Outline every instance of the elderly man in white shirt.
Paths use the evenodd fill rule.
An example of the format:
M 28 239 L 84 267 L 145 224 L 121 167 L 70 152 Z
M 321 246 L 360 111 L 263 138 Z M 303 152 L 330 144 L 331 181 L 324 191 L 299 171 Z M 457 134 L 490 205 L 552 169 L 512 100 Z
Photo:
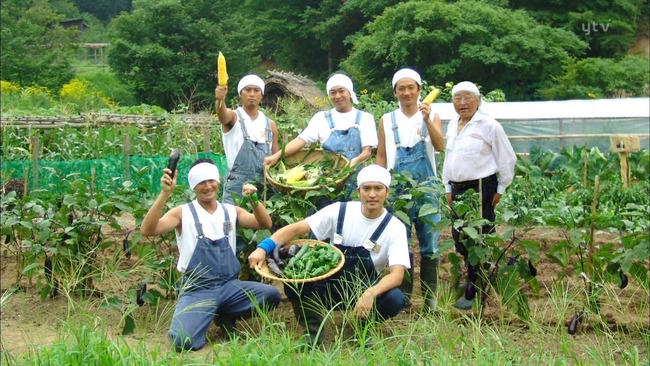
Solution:
M 447 204 L 451 207 L 453 201 L 468 190 L 481 191 L 482 203 L 482 217 L 492 222 L 495 220 L 495 208 L 504 192 L 513 180 L 516 155 L 501 125 L 497 121 L 482 110 L 482 102 L 480 93 L 476 85 L 467 80 L 452 87 L 452 102 L 458 115 L 450 121 L 446 136 L 446 150 L 442 178 L 446 191 Z M 467 249 L 461 240 L 461 234 L 453 227 L 452 233 L 457 251 L 464 257 L 468 267 L 468 286 L 472 286 L 477 276 L 477 268 L 467 261 Z M 465 310 L 471 309 L 473 295 L 466 295 L 458 299 L 454 307 Z M 482 229 L 484 234 L 494 231 L 494 225 L 486 225 Z

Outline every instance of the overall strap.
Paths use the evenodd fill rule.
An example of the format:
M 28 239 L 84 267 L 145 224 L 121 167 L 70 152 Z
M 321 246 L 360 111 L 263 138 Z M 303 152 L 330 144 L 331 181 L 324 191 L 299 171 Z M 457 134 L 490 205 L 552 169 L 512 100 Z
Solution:
M 188 206 L 189 206 L 191 213 L 193 217 L 198 235 L 198 239 L 204 237 L 202 226 L 198 217 L 198 215 L 194 206 L 193 202 L 189 202 Z
M 392 122 L 392 127 L 395 143 L 396 147 L 398 147 L 399 148 L 401 144 L 400 141 L 399 137 L 398 128 L 396 121 L 395 115 L 395 111 L 392 111 L 390 115 Z
M 338 216 L 336 229 L 335 233 L 341 236 L 342 236 L 342 230 L 345 216 L 346 206 L 346 202 L 341 202 L 340 205 Z
M 245 125 L 243 116 L 242 115 L 239 110 L 240 109 L 236 109 L 235 111 L 237 114 L 241 125 L 243 136 L 245 140 L 249 140 L 250 138 Z
M 428 133 L 428 130 L 427 130 L 425 121 L 423 119 L 421 130 L 421 141 L 423 141 L 425 140 Z
M 372 235 L 370 239 L 372 242 L 376 243 L 376 241 L 383 232 L 389 222 L 393 216 L 390 212 L 388 212 L 375 231 Z
M 356 118 L 355 120 L 355 124 L 357 127 L 357 129 L 360 122 L 362 116 L 362 112 L 359 110 L 357 110 Z
M 199 238 L 205 237 L 202 229 L 202 225 L 199 220 L 198 215 L 194 206 L 193 202 L 189 202 L 188 206 L 189 206 L 191 212 L 193 217 L 198 235 Z M 224 237 L 229 241 L 229 233 L 231 228 L 229 214 L 227 209 L 224 204 L 221 204 L 222 208 L 224 211 L 224 217 L 225 219 L 223 229 L 224 233 Z
M 271 129 L 270 122 L 269 118 L 265 115 L 266 121 L 266 140 L 268 145 L 271 146 L 272 144 L 273 138 L 273 134 Z
M 222 203 L 221 205 L 224 211 L 224 225 L 223 227 L 224 235 L 229 241 L 229 233 L 231 229 L 231 225 L 228 211 L 225 204 Z
M 331 110 L 328 110 L 324 112 L 324 115 L 327 121 L 330 128 L 330 130 L 334 130 L 335 127 L 333 122 Z

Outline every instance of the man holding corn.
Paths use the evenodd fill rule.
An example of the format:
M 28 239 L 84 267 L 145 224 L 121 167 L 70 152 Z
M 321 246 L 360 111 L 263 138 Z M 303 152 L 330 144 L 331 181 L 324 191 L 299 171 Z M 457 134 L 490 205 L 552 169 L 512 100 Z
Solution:
M 248 182 L 254 184 L 261 193 L 263 189 L 264 165 L 264 159 L 279 150 L 278 143 L 278 131 L 277 124 L 266 116 L 260 110 L 260 106 L 264 93 L 265 83 L 259 76 L 251 74 L 245 76 L 239 81 L 237 89 L 242 104 L 235 110 L 227 108 L 225 100 L 229 87 L 222 85 L 218 85 L 215 90 L 215 107 L 221 126 L 224 148 L 228 169 L 228 175 L 224 183 L 222 200 L 226 203 L 234 203 L 234 196 L 240 196 L 243 185 Z
M 329 98 L 335 107 L 329 110 L 317 112 L 311 119 L 305 129 L 285 146 L 284 151 L 285 156 L 291 156 L 306 146 L 316 143 L 320 143 L 322 148 L 337 154 L 343 155 L 350 160 L 349 166 L 354 167 L 364 162 L 371 157 L 372 151 L 377 145 L 377 134 L 374 116 L 369 113 L 355 109 L 351 103 L 358 104 L 356 93 L 354 92 L 352 80 L 344 74 L 335 74 L 328 79 L 326 87 Z M 264 160 L 265 165 L 274 166 L 281 157 L 282 151 L 278 151 Z M 349 193 L 354 189 L 354 178 L 350 177 L 347 186 Z
M 398 173 L 409 172 L 414 180 L 425 183 L 432 188 L 437 181 L 436 166 L 434 151 L 444 150 L 444 142 L 442 132 L 442 124 L 439 116 L 433 112 L 429 103 L 420 101 L 422 81 L 420 75 L 412 69 L 405 68 L 396 72 L 392 80 L 393 92 L 399 103 L 399 108 L 381 117 L 379 124 L 379 142 L 376 163 Z M 428 193 L 413 206 L 409 213 L 410 222 L 407 226 L 407 233 L 411 233 L 411 222 L 414 225 L 420 249 L 421 262 L 420 269 L 420 279 L 424 302 L 423 311 L 433 311 L 436 307 L 436 296 L 439 260 L 438 253 L 438 240 L 441 233 L 433 226 L 441 220 L 440 211 L 420 217 L 419 213 L 424 204 L 430 204 L 438 208 L 438 199 L 436 195 Z M 408 295 L 413 289 L 412 277 L 410 282 L 404 282 L 403 289 Z
M 406 305 L 406 298 L 399 287 L 409 266 L 408 247 L 406 229 L 402 223 L 385 209 L 384 205 L 389 194 L 391 175 L 385 168 L 375 164 L 362 168 L 357 176 L 356 183 L 360 201 L 334 202 L 301 221 L 284 227 L 260 243 L 257 248 L 249 257 L 249 265 L 253 268 L 265 260 L 275 247 L 311 232 L 320 240 L 329 240 L 330 244 L 337 246 L 345 254 L 345 264 L 340 271 L 325 279 L 293 286 L 285 285 L 285 292 L 291 303 L 298 322 L 307 328 L 301 339 L 302 346 L 321 345 L 324 332 L 321 325 L 326 314 L 333 309 L 351 309 L 358 320 L 358 340 L 364 347 L 368 345 L 366 334 L 369 326 L 398 315 Z

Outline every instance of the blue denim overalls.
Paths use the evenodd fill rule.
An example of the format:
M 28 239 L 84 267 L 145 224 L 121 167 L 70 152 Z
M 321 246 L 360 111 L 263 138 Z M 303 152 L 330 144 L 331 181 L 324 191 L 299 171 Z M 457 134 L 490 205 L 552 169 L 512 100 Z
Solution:
M 285 285 L 285 293 L 290 300 L 302 299 L 301 304 L 307 302 L 306 307 L 311 302 L 327 308 L 342 309 L 354 308 L 361 289 L 365 290 L 380 280 L 370 255 L 370 251 L 364 247 L 350 247 L 336 241 L 342 241 L 342 231 L 346 208 L 346 202 L 341 202 L 338 217 L 334 245 L 345 254 L 345 264 L 339 272 L 326 279 L 320 281 L 295 285 Z M 396 316 L 406 305 L 406 297 L 399 288 L 394 288 L 376 297 L 375 306 L 372 317 L 376 319 L 383 320 Z M 383 220 L 371 236 L 370 241 L 376 242 L 393 216 L 391 213 L 387 213 Z
M 238 116 L 238 120 L 241 125 L 244 141 L 237 155 L 224 184 L 222 202 L 227 203 L 234 204 L 233 195 L 239 197 L 242 195 L 242 188 L 245 183 L 249 183 L 253 184 L 258 188 L 258 192 L 263 192 L 264 162 L 264 158 L 270 156 L 273 137 L 269 119 L 266 117 L 266 142 L 260 143 L 251 140 L 244 123 L 244 119 L 239 110 L 235 110 Z
M 193 217 L 198 234 L 196 247 L 186 270 L 177 287 L 179 294 L 178 302 L 175 309 L 168 336 L 178 350 L 200 349 L 206 342 L 206 332 L 215 315 L 220 314 L 235 314 L 253 311 L 257 307 L 264 305 L 271 308 L 277 306 L 281 297 L 279 291 L 272 286 L 250 281 L 242 281 L 237 278 L 241 268 L 240 264 L 229 244 L 228 235 L 231 228 L 231 224 L 227 208 L 222 205 L 225 217 L 224 228 L 224 235 L 221 239 L 215 240 L 205 237 L 194 204 L 190 202 L 189 207 Z
M 397 149 L 396 153 L 394 171 L 401 172 L 409 171 L 414 179 L 420 182 L 429 180 L 435 176 L 431 163 L 427 155 L 425 141 L 427 134 L 426 123 L 423 121 L 421 129 L 421 138 L 419 142 L 411 147 L 402 147 L 400 143 L 398 128 L 395 116 L 395 110 L 391 114 L 393 134 Z M 416 233 L 420 248 L 420 252 L 421 256 L 430 256 L 438 251 L 438 241 L 440 234 L 433 226 L 441 220 L 441 213 L 430 214 L 424 217 L 430 224 L 426 223 L 422 218 L 416 216 L 424 203 L 429 203 L 439 208 L 437 198 L 427 193 L 424 199 L 416 203 L 409 213 L 409 217 L 415 225 Z M 406 228 L 410 239 L 411 232 L 410 227 Z
M 349 161 L 361 154 L 362 147 L 359 125 L 362 115 L 361 111 L 357 110 L 355 125 L 347 130 L 335 130 L 331 111 L 325 111 L 325 117 L 331 130 L 330 135 L 326 141 L 322 144 L 322 148 L 335 153 L 344 155 Z M 349 176 L 344 186 L 345 196 L 345 200 L 349 199 L 352 193 L 356 188 L 356 175 L 361 167 L 360 163 L 353 174 Z

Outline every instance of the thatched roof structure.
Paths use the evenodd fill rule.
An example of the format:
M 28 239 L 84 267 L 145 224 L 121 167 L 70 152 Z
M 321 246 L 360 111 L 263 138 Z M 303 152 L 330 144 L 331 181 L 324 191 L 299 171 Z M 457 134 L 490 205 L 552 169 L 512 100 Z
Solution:
M 318 106 L 322 105 L 327 96 L 321 89 L 319 89 L 315 82 L 304 76 L 294 74 L 289 72 L 270 70 L 265 81 L 265 93 L 263 99 L 263 104 L 274 109 L 277 113 L 279 112 L 278 101 L 279 98 L 292 97 L 303 99 L 312 106 Z

